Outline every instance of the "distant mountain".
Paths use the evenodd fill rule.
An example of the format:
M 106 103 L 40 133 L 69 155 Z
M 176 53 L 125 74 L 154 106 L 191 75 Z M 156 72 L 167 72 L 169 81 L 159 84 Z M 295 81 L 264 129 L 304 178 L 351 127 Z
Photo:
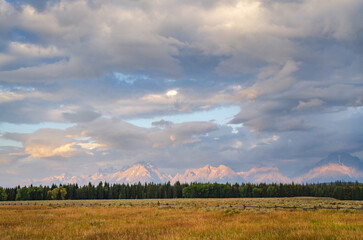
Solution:
M 62 173 L 61 175 L 57 176 L 52 176 L 40 179 L 36 179 L 30 180 L 26 182 L 26 185 L 34 184 L 35 185 L 49 185 L 53 184 L 53 183 L 58 185 L 64 183 L 82 183 L 83 181 L 83 180 L 82 176 L 78 177 L 76 176 L 72 176 L 67 173 Z
M 297 183 L 309 183 L 328 182 L 340 180 L 345 181 L 363 181 L 363 162 L 358 158 L 346 153 L 334 153 L 323 159 L 310 168 L 306 169 L 300 176 L 293 178 L 289 178 L 280 173 L 279 169 L 275 167 L 255 167 L 246 172 L 236 172 L 230 168 L 224 165 L 214 167 L 209 164 L 201 168 L 195 168 L 186 170 L 183 174 L 177 174 L 173 177 L 169 175 L 161 173 L 154 166 L 149 163 L 139 163 L 122 170 L 111 168 L 105 170 L 101 170 L 91 175 L 72 176 L 66 173 L 57 176 L 53 176 L 41 179 L 35 179 L 30 181 L 26 184 L 49 185 L 53 183 L 57 184 L 64 183 L 77 183 L 81 185 L 91 182 L 95 184 L 106 181 L 112 183 L 143 183 L 147 182 L 162 183 L 170 181 L 172 183 L 178 181 L 182 183 L 199 182 L 214 182 L 223 183 L 228 182 L 233 183 L 237 182 L 240 183 L 244 182 L 259 183 L 289 183 L 293 181 Z
M 173 177 L 171 182 L 174 183 L 178 181 L 182 183 L 199 182 L 244 182 L 244 180 L 239 174 L 235 172 L 227 166 L 221 165 L 218 167 L 214 167 L 208 164 L 205 167 L 196 169 L 190 169 L 186 170 L 184 174 L 177 174 L 174 178 Z
M 263 182 L 266 183 L 291 183 L 292 181 L 293 180 L 285 176 L 281 173 L 279 172 L 278 168 L 274 167 L 259 167 L 257 168 L 253 168 L 247 172 L 240 172 L 239 174 L 244 178 L 246 182 L 259 183 Z
M 150 164 L 146 163 L 147 164 L 136 164 L 129 168 L 123 171 L 110 168 L 106 170 L 100 170 L 92 175 L 88 175 L 72 176 L 66 173 L 64 173 L 58 176 L 53 176 L 41 179 L 37 179 L 29 180 L 27 184 L 45 185 L 65 183 L 77 183 L 81 185 L 87 184 L 90 182 L 96 184 L 101 181 L 105 182 L 105 181 L 113 183 L 136 183 L 140 182 L 143 183 L 147 182 L 162 183 L 170 181 L 171 177 L 160 173 L 155 167 Z
M 136 183 L 140 182 L 143 183 L 148 182 L 161 183 L 165 182 L 170 181 L 170 177 L 164 174 L 161 174 L 155 167 L 150 164 L 136 164 L 129 168 L 124 171 L 118 171 L 109 175 L 105 176 L 105 180 L 109 182 L 114 182 L 121 183 L 125 182 L 130 183 Z
M 363 162 L 357 157 L 352 156 L 347 153 L 333 153 L 327 157 L 319 161 L 319 162 L 309 169 L 306 169 L 304 173 L 299 177 L 295 178 L 297 182 L 305 182 L 309 183 L 322 182 L 329 182 L 338 180 L 347 181 L 363 181 Z
M 263 167 L 253 168 L 247 172 L 236 172 L 226 166 L 222 165 L 218 167 L 213 167 L 209 164 L 204 167 L 197 169 L 186 170 L 184 175 L 178 174 L 172 179 L 172 183 L 179 181 L 183 183 L 198 182 L 216 182 L 223 183 L 228 182 L 232 183 L 239 182 L 264 182 L 268 183 L 273 182 L 281 182 L 285 183 L 293 181 L 292 180 L 282 175 L 277 168 L 271 167 Z
M 343 165 L 345 166 L 354 168 L 358 170 L 363 171 L 363 162 L 357 157 L 355 157 L 347 153 L 332 153 L 327 157 L 319 161 L 314 167 L 318 167 L 323 166 L 329 164 L 336 164 Z

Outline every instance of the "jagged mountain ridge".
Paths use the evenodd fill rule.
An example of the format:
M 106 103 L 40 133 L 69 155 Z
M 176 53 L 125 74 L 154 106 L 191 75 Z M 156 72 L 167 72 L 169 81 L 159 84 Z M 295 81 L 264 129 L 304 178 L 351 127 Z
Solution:
M 296 178 L 297 182 L 306 182 L 310 183 L 317 182 L 329 182 L 338 180 L 347 181 L 363 181 L 363 162 L 357 157 L 352 156 L 347 153 L 331 153 L 328 157 L 324 158 L 317 163 L 312 167 L 305 170 L 302 175 Z
M 130 183 L 145 182 L 150 182 L 159 183 L 166 182 L 170 180 L 170 176 L 164 175 L 166 174 L 161 174 L 155 167 L 150 164 L 136 164 L 122 172 L 120 171 L 114 173 L 109 175 L 106 175 L 105 178 L 108 182 L 126 182 Z
M 224 182 L 228 181 L 230 182 L 234 180 L 235 181 L 242 181 L 244 180 L 240 178 L 239 174 L 235 172 L 227 166 L 221 165 L 218 167 L 214 167 L 209 164 L 205 165 L 207 166 L 201 168 L 195 169 L 190 169 L 186 170 L 184 174 L 176 174 L 171 180 L 171 182 L 174 182 L 178 181 L 183 183 L 188 182 Z
M 320 167 L 329 164 L 333 163 L 347 166 L 348 167 L 352 167 L 360 170 L 363 171 L 363 162 L 357 157 L 355 157 L 347 153 L 333 153 L 328 156 L 329 157 L 324 158 L 317 163 L 314 167 Z
M 148 163 L 139 163 L 123 170 L 109 169 L 105 171 L 100 170 L 92 175 L 86 175 L 74 176 L 64 173 L 59 176 L 52 176 L 47 178 L 30 180 L 28 183 L 49 185 L 53 183 L 57 184 L 64 183 L 70 183 L 87 184 L 88 182 L 97 183 L 101 181 L 106 181 L 112 183 L 143 183 L 147 182 L 162 183 L 170 181 L 172 183 L 178 181 L 183 183 L 198 182 L 216 182 L 223 183 L 227 182 L 234 183 L 236 182 L 241 183 L 245 182 L 258 183 L 262 182 L 269 183 L 287 183 L 294 182 L 298 183 L 313 182 L 329 182 L 338 180 L 349 181 L 363 181 L 363 163 L 359 158 L 343 153 L 332 154 L 318 162 L 312 167 L 308 169 L 300 176 L 293 178 L 286 177 L 275 167 L 255 167 L 246 172 L 237 172 L 224 165 L 214 167 L 209 164 L 201 168 L 187 169 L 183 174 L 179 173 L 173 176 L 161 173 L 152 165 Z
M 183 183 L 198 182 L 218 182 L 222 183 L 229 182 L 264 182 L 268 183 L 275 182 L 291 182 L 291 180 L 280 173 L 277 168 L 269 167 L 263 167 L 253 168 L 247 172 L 235 172 L 230 168 L 224 165 L 220 165 L 219 167 L 213 167 L 209 164 L 204 167 L 196 169 L 190 169 L 186 170 L 184 174 L 178 174 L 173 178 L 171 182 L 175 182 L 178 181 Z
M 98 183 L 101 181 L 105 182 L 105 181 L 113 183 L 130 183 L 147 182 L 162 183 L 170 181 L 171 177 L 160 173 L 155 167 L 148 163 L 144 164 L 138 163 L 124 170 L 108 169 L 105 171 L 100 169 L 99 171 L 91 175 L 72 176 L 66 173 L 64 173 L 58 176 L 53 176 L 41 179 L 34 179 L 27 182 L 30 184 L 41 184 L 45 185 L 65 183 L 77 183 L 82 185 L 90 182 L 94 183 Z

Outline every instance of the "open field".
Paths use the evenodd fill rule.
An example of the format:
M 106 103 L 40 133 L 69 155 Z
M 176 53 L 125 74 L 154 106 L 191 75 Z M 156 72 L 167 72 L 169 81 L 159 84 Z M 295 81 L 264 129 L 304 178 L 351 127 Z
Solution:
M 363 212 L 357 209 L 362 206 L 363 201 L 343 201 L 325 198 L 266 198 L 264 199 L 182 199 L 142 200 L 100 200 L 56 201 L 0 202 L 0 239 L 162 239 L 249 239 L 253 238 L 276 239 L 363 239 Z M 303 210 L 298 208 L 312 208 L 316 206 L 336 208 L 329 210 L 322 209 L 312 210 Z M 272 208 L 240 208 L 244 205 L 249 206 L 264 206 Z M 297 207 L 290 209 L 274 208 L 274 206 Z

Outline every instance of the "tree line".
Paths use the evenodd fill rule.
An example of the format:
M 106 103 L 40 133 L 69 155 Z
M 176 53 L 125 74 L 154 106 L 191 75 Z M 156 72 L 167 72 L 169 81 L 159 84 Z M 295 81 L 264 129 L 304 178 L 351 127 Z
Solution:
M 140 182 L 136 184 L 113 184 L 101 182 L 97 185 L 90 184 L 81 186 L 77 184 L 65 184 L 46 186 L 30 186 L 7 188 L 0 188 L 0 201 L 37 200 L 60 200 L 83 199 L 151 199 L 174 198 L 242 198 L 287 197 L 308 196 L 317 197 L 331 197 L 342 200 L 363 200 L 363 184 L 356 182 L 346 182 L 336 181 L 338 182 L 315 184 L 268 184 L 262 183 L 258 184 L 244 183 L 240 184 L 220 183 L 193 183 L 189 184 L 177 182 L 172 185 L 170 182 L 162 184 L 149 183 L 141 184 Z

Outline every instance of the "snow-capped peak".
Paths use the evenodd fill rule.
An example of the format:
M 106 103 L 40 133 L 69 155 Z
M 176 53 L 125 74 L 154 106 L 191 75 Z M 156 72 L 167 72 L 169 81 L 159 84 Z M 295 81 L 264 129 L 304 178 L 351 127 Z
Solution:
M 144 183 L 148 182 L 163 183 L 170 181 L 174 183 L 178 181 L 183 183 L 200 182 L 218 182 L 223 183 L 228 182 L 232 183 L 237 182 L 248 182 L 257 183 L 264 182 L 269 183 L 273 182 L 277 183 L 302 182 L 326 182 L 339 180 L 352 181 L 362 181 L 363 177 L 363 164 L 359 158 L 343 153 L 333 154 L 323 159 L 299 177 L 289 178 L 283 175 L 278 168 L 269 166 L 259 167 L 255 167 L 245 172 L 236 172 L 230 168 L 224 165 L 220 165 L 217 167 L 208 164 L 200 168 L 187 169 L 183 174 L 178 173 L 173 177 L 159 172 L 156 167 L 149 163 L 138 163 L 124 170 L 117 171 L 113 168 L 108 171 L 99 171 L 92 175 L 88 175 L 72 176 L 66 173 L 41 179 L 28 180 L 27 184 L 44 184 L 49 185 L 53 183 L 69 183 L 88 184 L 88 182 L 97 183 L 101 181 L 106 181 L 112 183 Z

